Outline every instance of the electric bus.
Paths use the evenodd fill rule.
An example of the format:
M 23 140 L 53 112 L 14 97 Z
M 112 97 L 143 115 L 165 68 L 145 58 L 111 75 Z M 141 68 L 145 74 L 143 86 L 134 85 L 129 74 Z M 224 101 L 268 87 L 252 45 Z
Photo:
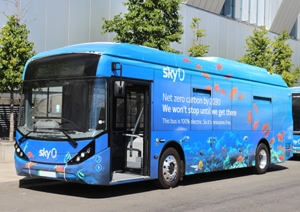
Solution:
M 291 104 L 292 100 L 291 91 L 279 75 L 269 73 L 264 69 L 216 57 L 207 57 L 195 58 L 131 44 L 97 42 L 72 45 L 40 53 L 28 60 L 24 68 L 22 94 L 14 154 L 16 171 L 19 176 L 37 177 L 97 185 L 113 185 L 148 180 L 153 180 L 160 188 L 170 188 L 176 186 L 179 180 L 188 175 L 249 167 L 259 174 L 266 173 L 269 164 L 281 163 L 293 156 L 293 122 Z

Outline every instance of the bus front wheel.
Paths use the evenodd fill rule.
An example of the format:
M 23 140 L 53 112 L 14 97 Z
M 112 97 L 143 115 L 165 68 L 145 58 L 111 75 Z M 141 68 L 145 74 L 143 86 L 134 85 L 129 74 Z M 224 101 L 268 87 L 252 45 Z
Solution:
M 177 151 L 173 148 L 169 148 L 165 150 L 161 156 L 159 163 L 158 172 L 158 178 L 156 182 L 156 186 L 160 188 L 164 188 L 165 189 L 175 187 L 179 181 L 180 175 L 181 166 L 180 157 Z
M 255 161 L 254 172 L 257 174 L 262 174 L 266 173 L 267 170 L 269 165 L 269 152 L 267 146 L 265 144 L 261 143 L 257 148 L 255 157 Z

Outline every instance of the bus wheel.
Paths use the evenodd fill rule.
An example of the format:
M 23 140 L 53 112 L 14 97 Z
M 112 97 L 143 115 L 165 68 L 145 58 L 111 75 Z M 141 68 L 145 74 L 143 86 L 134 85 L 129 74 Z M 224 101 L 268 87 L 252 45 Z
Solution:
M 180 157 L 177 151 L 173 148 L 167 148 L 163 153 L 161 157 L 159 162 L 158 173 L 158 181 L 157 179 L 156 184 L 159 188 L 163 188 L 165 189 L 175 187 L 179 181 L 180 175 L 181 166 Z
M 267 170 L 269 165 L 269 152 L 267 146 L 265 144 L 261 143 L 258 147 L 256 151 L 255 160 L 254 172 L 258 174 L 262 174 L 266 173 Z

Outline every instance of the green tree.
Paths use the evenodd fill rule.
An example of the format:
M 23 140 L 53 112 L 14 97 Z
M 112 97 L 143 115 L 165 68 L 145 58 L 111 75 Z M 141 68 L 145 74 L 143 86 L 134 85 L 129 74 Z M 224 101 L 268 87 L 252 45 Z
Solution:
M 176 42 L 180 43 L 181 37 L 183 33 L 183 26 L 181 22 L 182 16 L 179 14 L 180 4 L 183 0 L 129 0 L 122 5 L 127 6 L 128 12 L 122 17 L 122 13 L 114 16 L 113 20 L 107 20 L 103 18 L 104 22 L 102 29 L 102 34 L 114 32 L 118 35 L 112 40 L 123 43 L 128 43 L 146 46 L 170 52 L 179 52 L 169 46 L 171 42 Z
M 11 16 L 7 16 L 8 20 L 5 26 L 1 29 L 0 34 L 0 93 L 10 93 L 10 124 L 9 141 L 14 141 L 14 118 L 13 114 L 14 108 L 14 93 L 21 91 L 22 75 L 24 67 L 27 60 L 35 54 L 33 50 L 34 43 L 28 41 L 29 30 L 26 29 L 26 24 L 20 24 L 20 21 L 17 15 L 13 15 Z
M 274 38 L 274 41 L 267 37 L 268 31 L 264 25 L 258 29 L 253 29 L 253 36 L 249 36 L 246 40 L 246 54 L 240 59 L 237 61 L 244 63 L 264 68 L 266 68 L 269 73 L 273 74 L 277 74 L 281 75 L 283 79 L 287 84 L 288 86 L 292 86 L 298 79 L 300 71 L 299 67 L 296 67 L 293 71 L 291 70 L 294 65 L 291 60 L 291 58 L 293 51 L 289 45 L 285 43 L 290 37 L 285 30 L 279 35 Z
M 195 37 L 193 40 L 193 46 L 192 46 L 188 49 L 189 55 L 189 56 L 196 57 L 201 57 L 208 53 L 209 47 L 209 45 L 204 45 L 200 43 L 200 39 L 205 36 L 206 36 L 205 31 L 205 29 L 199 29 L 201 18 L 193 18 L 190 27 L 191 28 L 193 32 Z
M 260 29 L 256 29 L 256 27 L 253 31 L 253 36 L 249 36 L 246 40 L 246 54 L 240 59 L 237 61 L 244 63 L 256 66 L 265 68 L 269 71 L 271 71 L 271 66 L 270 62 L 272 53 L 271 42 L 271 40 L 266 36 L 269 32 L 264 25 Z
M 291 70 L 294 65 L 291 60 L 291 55 L 292 57 L 293 52 L 292 48 L 287 44 L 285 43 L 290 37 L 286 30 L 284 30 L 281 34 L 275 37 L 275 41 L 271 42 L 272 48 L 271 64 L 272 68 L 271 73 L 275 73 L 281 75 L 284 80 L 288 85 L 289 86 L 293 86 L 298 80 L 299 75 L 300 71 L 299 67 L 297 67 L 293 70 Z

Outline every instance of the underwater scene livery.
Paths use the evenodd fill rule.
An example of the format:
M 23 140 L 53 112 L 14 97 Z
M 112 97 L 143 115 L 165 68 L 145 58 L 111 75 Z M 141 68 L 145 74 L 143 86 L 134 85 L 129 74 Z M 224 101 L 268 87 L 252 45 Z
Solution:
M 25 125 L 20 127 L 16 134 L 15 157 L 17 175 L 32 176 L 91 184 L 108 185 L 115 183 L 112 173 L 119 177 L 125 172 L 135 175 L 136 179 L 144 180 L 143 176 L 153 179 L 162 178 L 164 181 L 164 176 L 160 176 L 161 170 L 174 171 L 158 165 L 164 154 L 163 150 L 167 150 L 184 161 L 185 175 L 255 166 L 258 159 L 257 154 L 258 145 L 264 142 L 270 153 L 270 163 L 281 163 L 293 156 L 293 121 L 291 108 L 291 93 L 286 84 L 279 75 L 269 73 L 264 69 L 216 57 L 193 58 L 128 44 L 96 43 L 75 45 L 39 54 L 35 58 L 54 55 L 59 58 L 61 54 L 80 52 L 102 52 L 95 60 L 94 70 L 89 77 L 101 78 L 103 85 L 102 91 L 90 96 L 76 94 L 75 90 L 72 94 L 77 98 L 76 102 L 94 106 L 85 110 L 73 110 L 64 102 L 52 106 L 58 110 L 72 111 L 68 117 L 86 115 L 89 121 L 84 123 L 79 119 L 78 124 L 85 127 L 83 131 L 66 133 L 63 129 L 55 127 L 60 123 L 43 121 L 41 126 L 46 128 L 52 123 L 52 130 L 61 136 L 57 137 L 50 133 L 38 132 L 33 127 Z M 133 161 L 127 159 L 128 148 L 124 134 L 129 131 L 127 118 L 113 120 L 115 110 L 122 101 L 127 102 L 135 99 L 146 108 L 142 118 L 138 117 L 132 119 L 132 134 L 138 126 L 142 124 L 141 147 Z M 94 90 L 92 85 L 80 87 L 76 80 L 72 86 L 62 81 L 61 90 L 62 99 L 69 95 L 66 86 L 71 90 L 76 88 L 85 94 L 83 88 Z M 121 84 L 123 78 L 125 87 L 134 91 L 127 97 L 115 92 L 117 87 L 105 85 L 112 82 Z M 94 114 L 87 114 L 81 111 L 91 111 L 97 108 L 101 102 L 106 108 L 105 115 L 108 119 L 101 119 Z M 24 109 L 24 121 L 32 116 L 30 97 Z M 100 131 L 92 131 L 98 126 L 86 127 L 90 122 L 105 126 Z M 139 170 L 127 166 L 128 162 L 140 165 Z M 123 69 L 113 69 L 113 64 L 123 65 Z M 136 97 L 139 90 L 143 91 L 143 98 Z M 131 180 L 118 181 L 123 183 L 130 182 Z M 54 83 L 51 88 L 56 92 Z M 79 73 L 86 75 L 85 70 Z M 54 80 L 59 79 L 59 73 Z M 82 85 L 88 83 L 82 80 Z M 62 113 L 61 119 L 66 119 Z

